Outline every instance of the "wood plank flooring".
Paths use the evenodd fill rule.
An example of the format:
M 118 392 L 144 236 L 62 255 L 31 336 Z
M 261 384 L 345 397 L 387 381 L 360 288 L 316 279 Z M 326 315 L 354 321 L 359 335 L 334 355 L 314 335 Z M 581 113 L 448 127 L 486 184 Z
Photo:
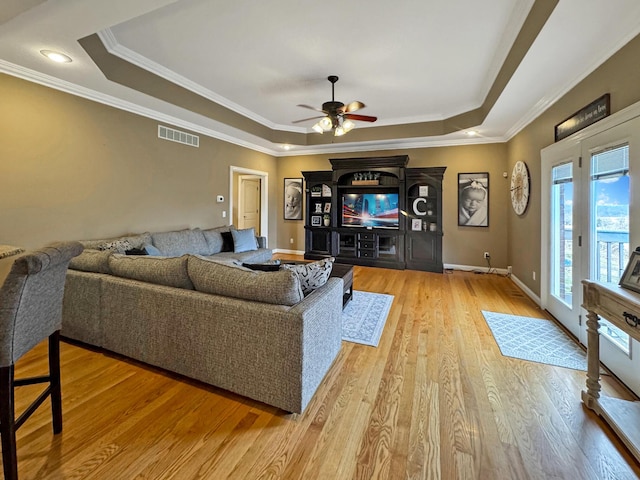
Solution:
M 278 409 L 112 355 L 68 343 L 62 345 L 62 367 L 64 430 L 58 437 L 51 432 L 49 401 L 17 432 L 20 480 L 35 479 L 425 479 L 639 479 L 640 468 L 606 425 L 579 401 L 586 373 L 502 356 L 482 316 L 481 309 L 550 319 L 506 277 L 460 272 L 440 274 L 355 267 L 354 286 L 359 290 L 393 294 L 395 299 L 378 348 L 343 342 L 340 354 L 305 413 L 291 416 Z M 17 377 L 46 369 L 46 347 L 43 343 L 18 362 Z M 618 398 L 631 398 L 624 388 L 607 376 L 603 391 Z M 36 395 L 34 387 L 22 387 L 16 395 L 18 410 Z

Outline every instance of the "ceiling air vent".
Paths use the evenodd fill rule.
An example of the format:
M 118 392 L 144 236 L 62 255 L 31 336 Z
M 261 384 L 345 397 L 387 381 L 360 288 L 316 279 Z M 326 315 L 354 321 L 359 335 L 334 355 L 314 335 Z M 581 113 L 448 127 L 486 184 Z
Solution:
M 167 127 L 166 126 L 158 125 L 158 136 L 159 138 L 195 147 L 199 147 L 199 137 L 195 135 L 184 132 Z

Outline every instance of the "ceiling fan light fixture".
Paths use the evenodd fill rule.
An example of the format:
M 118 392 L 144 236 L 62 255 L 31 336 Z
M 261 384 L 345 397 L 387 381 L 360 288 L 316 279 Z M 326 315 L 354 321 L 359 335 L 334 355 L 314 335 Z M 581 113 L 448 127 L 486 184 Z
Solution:
M 325 132 L 330 131 L 333 127 L 333 123 L 330 117 L 328 116 L 323 118 L 318 122 L 318 123 Z
M 320 122 L 318 122 L 312 126 L 312 129 L 316 132 L 320 134 L 324 134 L 324 130 Z
M 341 136 L 345 134 L 346 132 L 342 126 L 337 126 L 334 132 L 334 136 Z
M 348 119 L 347 119 L 343 121 L 342 126 L 343 129 L 345 133 L 347 133 L 352 130 L 355 126 L 355 123 L 352 121 Z

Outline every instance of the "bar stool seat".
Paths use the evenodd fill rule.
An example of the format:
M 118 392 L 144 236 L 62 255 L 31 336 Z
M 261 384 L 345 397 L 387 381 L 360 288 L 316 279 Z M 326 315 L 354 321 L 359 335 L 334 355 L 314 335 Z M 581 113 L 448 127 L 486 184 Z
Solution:
M 47 398 L 51 397 L 54 435 L 62 431 L 62 409 L 61 398 L 59 344 L 62 315 L 62 303 L 67 269 L 70 259 L 81 253 L 84 247 L 78 242 L 61 242 L 33 251 L 3 259 L 3 262 L 12 261 L 9 271 L 0 288 L 0 433 L 2 448 L 2 457 L 5 480 L 17 480 L 16 430 L 26 421 Z M 49 349 L 49 374 L 23 379 L 14 379 L 14 364 L 25 354 L 47 337 Z M 16 386 L 46 383 L 47 387 L 19 417 L 15 419 L 14 392 Z

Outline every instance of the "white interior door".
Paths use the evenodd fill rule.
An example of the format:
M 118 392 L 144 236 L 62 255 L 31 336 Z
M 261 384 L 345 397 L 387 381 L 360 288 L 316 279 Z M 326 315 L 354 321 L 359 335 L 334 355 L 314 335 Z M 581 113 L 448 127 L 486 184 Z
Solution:
M 254 177 L 240 176 L 238 215 L 238 228 L 243 229 L 254 228 L 256 235 L 260 235 L 260 179 Z

